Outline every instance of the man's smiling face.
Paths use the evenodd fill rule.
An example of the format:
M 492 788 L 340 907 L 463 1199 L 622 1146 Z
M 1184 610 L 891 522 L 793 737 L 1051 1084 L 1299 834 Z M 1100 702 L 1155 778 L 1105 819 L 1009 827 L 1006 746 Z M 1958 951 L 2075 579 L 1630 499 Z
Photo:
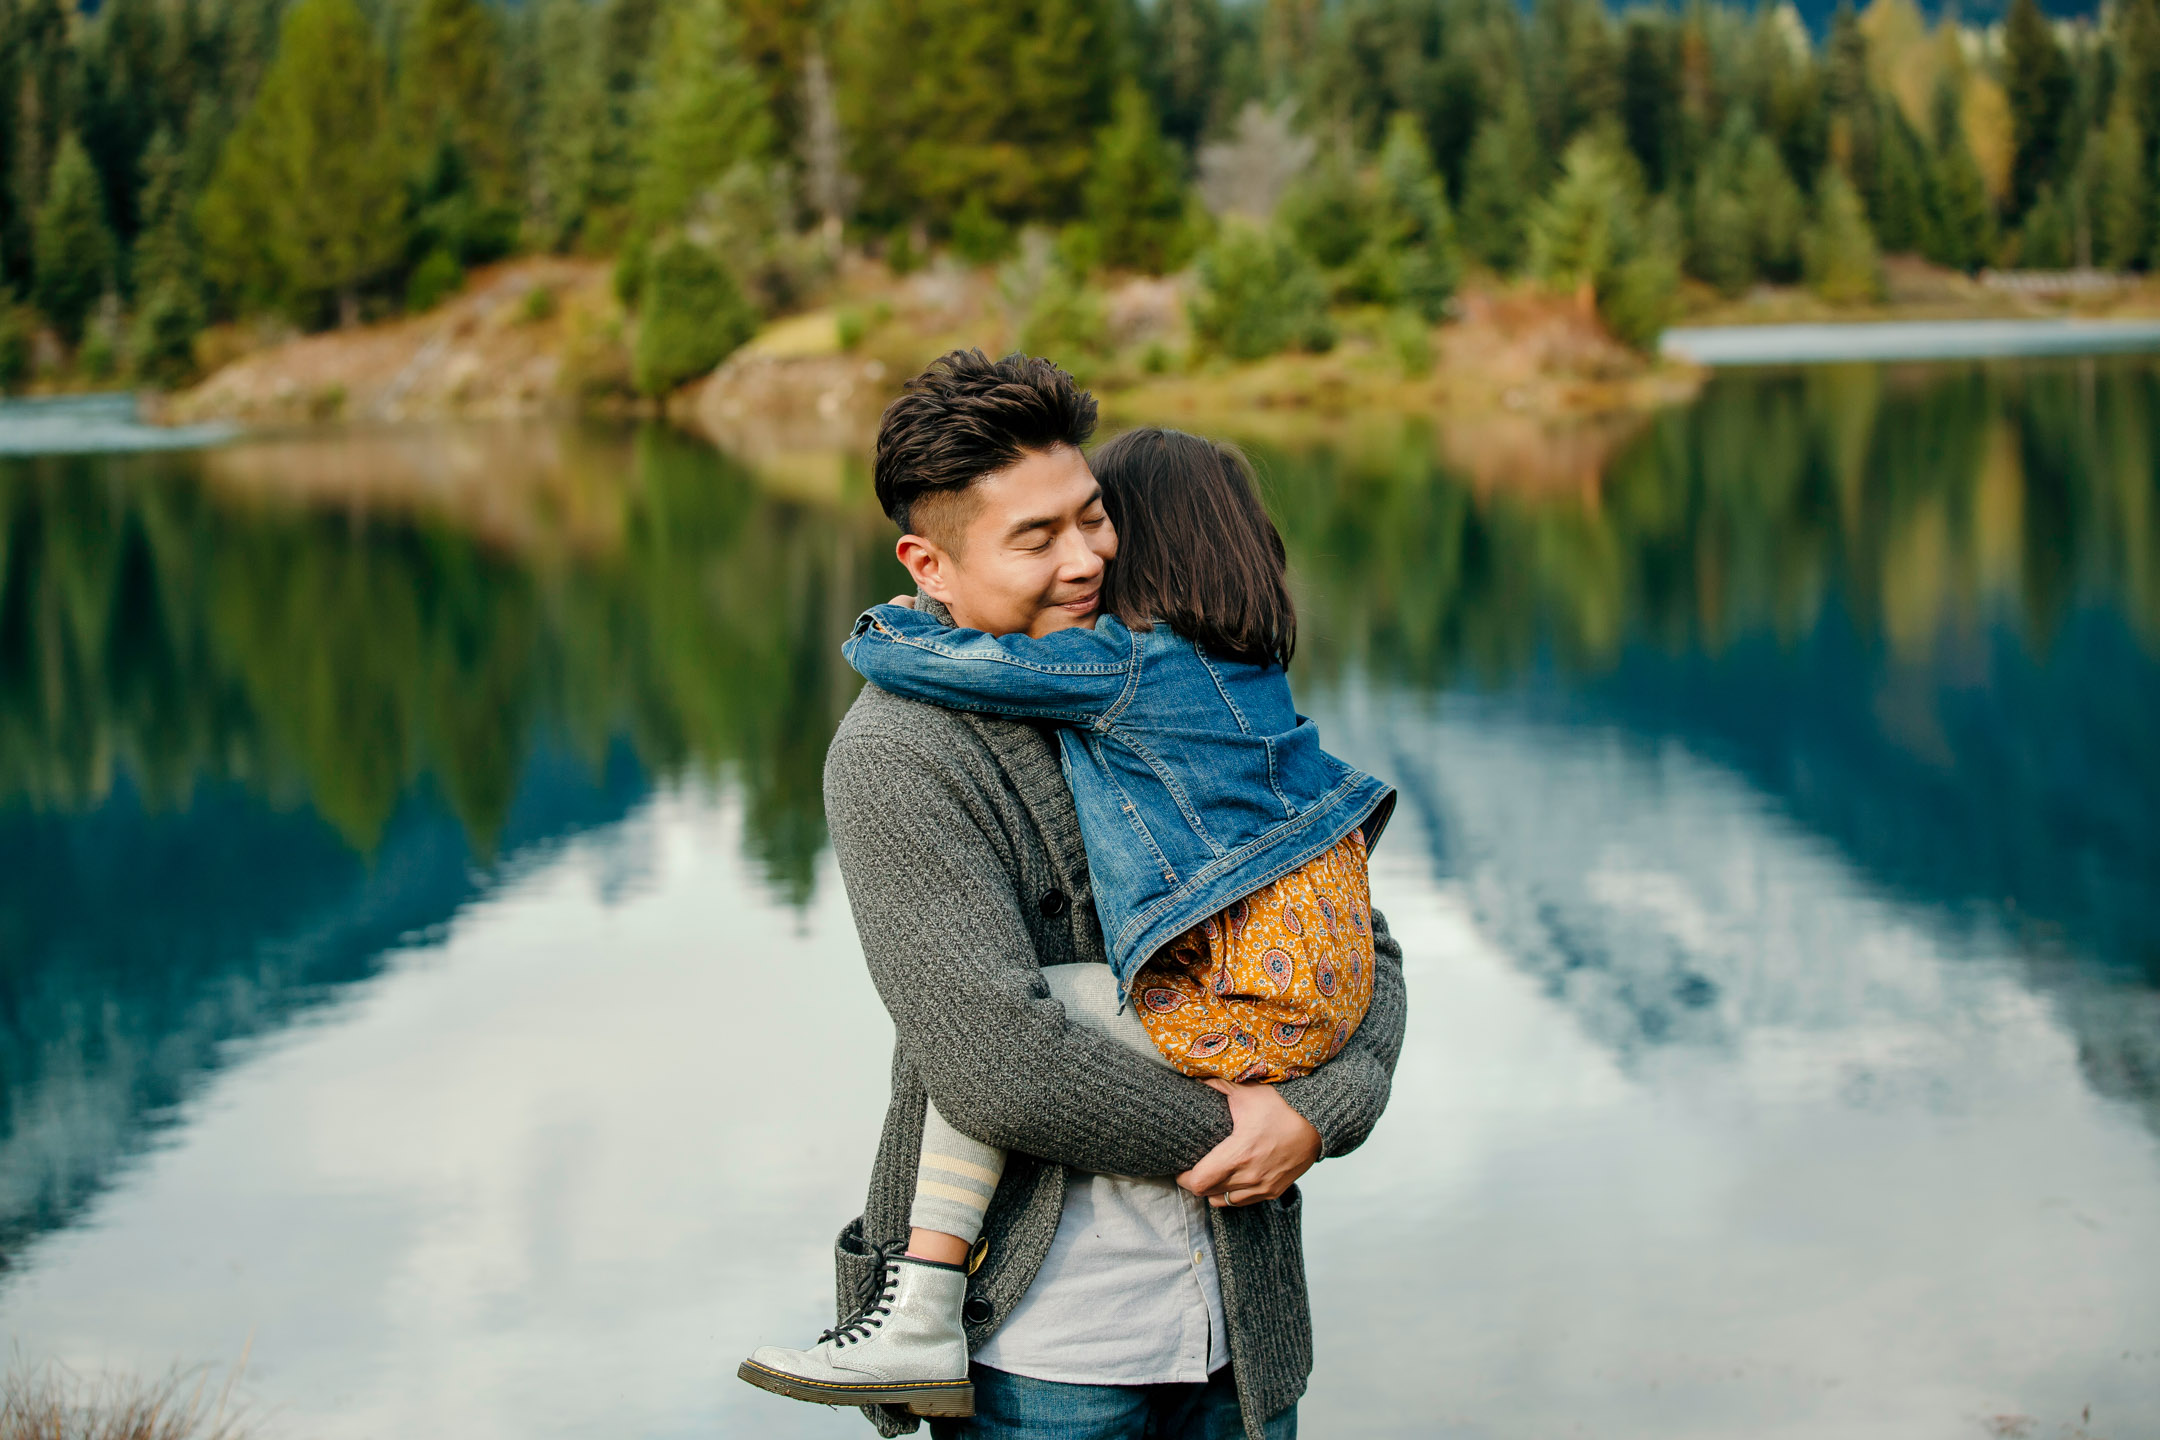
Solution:
M 1038 637 L 1069 626 L 1095 624 L 1105 564 L 1116 554 L 1117 536 L 1105 511 L 1098 485 L 1079 449 L 1062 445 L 1025 453 L 1011 465 L 982 477 L 963 491 L 927 498 L 935 508 L 910 517 L 924 532 L 901 536 L 896 553 L 924 592 L 947 606 L 956 624 L 996 635 L 1020 633 Z

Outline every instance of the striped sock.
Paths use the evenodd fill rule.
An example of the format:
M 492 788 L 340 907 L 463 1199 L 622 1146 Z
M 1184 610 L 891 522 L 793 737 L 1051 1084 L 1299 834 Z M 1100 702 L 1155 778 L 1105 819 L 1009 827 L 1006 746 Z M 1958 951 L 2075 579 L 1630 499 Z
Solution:
M 911 1226 L 957 1237 L 972 1245 L 981 1232 L 988 1204 L 1004 1168 L 1005 1152 L 959 1133 L 929 1104 L 926 1111 L 917 1184 L 910 1217 Z

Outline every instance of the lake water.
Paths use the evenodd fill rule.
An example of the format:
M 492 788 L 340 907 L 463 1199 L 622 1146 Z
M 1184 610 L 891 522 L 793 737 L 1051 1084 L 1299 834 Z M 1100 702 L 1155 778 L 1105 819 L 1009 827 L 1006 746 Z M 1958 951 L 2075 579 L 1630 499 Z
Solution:
M 1413 1019 L 1390 1113 L 1366 1149 L 1309 1176 L 1307 1220 L 1319 1353 L 1304 1424 L 1312 1437 L 2153 1436 L 2160 1420 L 2160 363 L 2126 359 L 1731 373 L 1575 484 L 1530 495 L 1457 476 L 1443 436 L 1378 421 L 1328 445 L 1261 451 L 1304 596 L 1299 694 L 1336 749 L 1401 786 L 1405 807 L 1375 859 L 1375 897 L 1406 946 Z M 265 1437 L 867 1436 L 861 1419 L 753 1392 L 731 1372 L 756 1342 L 804 1342 L 829 1320 L 829 1237 L 858 1208 L 884 1100 L 891 1032 L 866 981 L 821 822 L 821 754 L 854 689 L 836 646 L 855 610 L 900 585 L 859 462 L 781 467 L 762 477 L 666 432 L 479 427 L 244 443 L 194 452 L 0 459 L 0 1332 L 28 1361 L 137 1372 L 234 1364 Z

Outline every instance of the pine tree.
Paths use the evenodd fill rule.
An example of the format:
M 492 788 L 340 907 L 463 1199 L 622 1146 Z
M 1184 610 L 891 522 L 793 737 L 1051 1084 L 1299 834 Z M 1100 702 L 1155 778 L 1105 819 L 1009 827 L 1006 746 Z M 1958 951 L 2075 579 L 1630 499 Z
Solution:
M 114 241 L 107 223 L 100 181 L 81 142 L 70 132 L 61 139 L 45 198 L 37 213 L 34 234 L 34 303 L 69 345 L 82 339 L 86 318 L 113 283 Z
M 1894 102 L 1885 97 L 1878 102 L 1878 159 L 1871 208 L 1874 227 L 1883 250 L 1895 253 L 1916 253 L 1925 248 L 1936 225 L 1931 203 L 1934 182 L 1929 158 L 1920 140 Z
M 206 322 L 197 259 L 199 246 L 183 192 L 184 159 L 168 130 L 159 129 L 146 151 L 140 192 L 142 227 L 134 245 L 131 268 L 138 299 L 129 345 L 136 373 L 157 383 L 175 384 L 192 370 L 194 338 Z
M 1143 12 L 1148 29 L 1142 54 L 1151 61 L 1150 74 L 1164 133 L 1189 152 L 1195 150 L 1212 121 L 1222 118 L 1214 113 L 1225 48 L 1226 28 L 1220 0 L 1164 0 Z
M 1742 294 L 1757 277 L 1754 237 L 1746 202 L 1722 172 L 1711 166 L 1698 178 L 1690 212 L 1689 270 L 1728 297 Z
M 1352 264 L 1372 239 L 1374 220 L 1369 196 L 1358 175 L 1354 156 L 1342 145 L 1324 146 L 1317 161 L 1284 197 L 1278 217 L 1301 250 L 1326 271 L 1338 271 Z
M 1806 202 L 1776 146 L 1767 135 L 1757 134 L 1750 140 L 1741 163 L 1737 189 L 1748 217 L 1755 265 L 1766 279 L 1786 283 L 1799 276 L 1801 240 L 1806 221 Z
M 632 205 L 648 118 L 647 88 L 654 37 L 659 25 L 662 0 L 598 0 L 599 60 L 603 91 L 602 112 L 594 141 L 589 197 L 579 222 L 581 236 L 592 247 L 627 247 L 634 243 Z
M 48 178 L 65 128 L 67 89 L 75 63 L 67 45 L 70 9 L 57 0 L 23 0 L 11 17 L 5 46 L 0 46 L 0 64 L 6 65 L 8 86 L 0 95 L 0 110 L 8 123 L 7 226 L 0 234 L 1 283 L 30 283 L 34 273 L 34 220 L 48 187 Z
M 2115 7 L 2115 51 L 2119 67 L 2117 83 L 2120 92 L 2127 100 L 2151 161 L 2155 150 L 2160 148 L 2160 0 L 2121 0 Z
M 1649 348 L 1670 314 L 1679 279 L 1682 241 L 1676 208 L 1667 200 L 1646 206 L 1640 170 L 1614 128 L 1600 127 L 1576 138 L 1562 159 L 1561 172 L 1548 194 L 1534 206 L 1529 221 L 1530 269 L 1548 288 L 1572 293 L 1591 306 L 1615 337 L 1638 348 Z
M 1871 84 L 1868 42 L 1850 0 L 1840 0 L 1822 60 L 1822 78 L 1819 105 L 1827 127 L 1830 155 L 1864 197 L 1876 194 L 1880 153 L 1880 109 Z
M 597 201 L 596 182 L 609 106 L 600 11 L 585 0 L 541 0 L 537 23 L 537 91 L 530 157 L 532 221 L 537 240 L 549 250 L 573 247 Z
M 1669 197 L 1652 203 L 1641 222 L 1622 233 L 1618 264 L 1597 292 L 1600 319 L 1617 340 L 1644 352 L 1652 349 L 1676 310 L 1682 248 L 1678 210 Z
M 2153 208 L 2144 141 L 2138 129 L 2132 95 L 2119 94 L 2105 129 L 2090 146 L 2095 150 L 2097 192 L 2092 198 L 2096 262 L 2115 269 L 2139 268 L 2147 261 L 2154 242 Z
M 1623 228 L 1637 203 L 1615 145 L 1606 136 L 1594 134 L 1577 139 L 1563 156 L 1560 174 L 1550 191 L 1532 207 L 1528 225 L 1531 274 L 1553 289 L 1593 294 L 1596 282 L 1610 274 L 1620 255 Z
M 510 131 L 509 96 L 503 71 L 504 40 L 494 14 L 479 0 L 412 0 L 402 39 L 396 98 L 400 136 L 420 192 L 418 250 L 444 249 L 464 263 L 493 257 L 515 237 L 518 155 Z
M 1679 175 L 1682 160 L 1681 109 L 1682 93 L 1677 31 L 1658 18 L 1640 12 L 1629 17 L 1622 49 L 1620 114 L 1628 145 L 1641 166 L 1651 191 L 1663 191 Z
M 1938 263 L 1970 272 L 1990 262 L 1998 245 L 1996 218 L 1984 179 L 1959 124 L 1956 94 L 1946 86 L 1939 92 L 1936 107 L 1937 154 L 1933 170 L 1935 185 L 1932 207 L 1935 218 L 1928 257 Z
M 1102 264 L 1161 275 L 1181 266 L 1191 254 L 1191 226 L 1178 153 L 1160 132 L 1146 94 L 1130 80 L 1118 90 L 1112 121 L 1098 133 L 1093 166 L 1086 187 L 1086 211 L 1099 243 Z
M 2012 0 L 2004 28 L 2004 70 L 2011 113 L 2013 150 L 2010 204 L 2012 218 L 2022 217 L 2044 187 L 2063 178 L 2056 173 L 2062 157 L 2063 130 L 2072 98 L 2072 77 L 2067 60 L 2036 0 Z
M 285 305 L 304 320 L 319 320 L 332 302 L 341 324 L 358 321 L 360 290 L 389 271 L 406 248 L 405 187 L 386 95 L 385 68 L 366 21 L 352 0 L 298 0 L 284 15 L 277 54 L 244 118 L 223 149 L 215 175 L 196 212 L 211 280 L 238 297 Z
M 760 81 L 739 50 L 739 30 L 726 0 L 669 0 L 655 35 L 654 61 L 635 202 L 639 222 L 655 232 L 685 220 L 695 202 L 735 165 L 764 155 L 772 139 Z
M 1805 241 L 1808 280 L 1814 290 L 1831 303 L 1859 303 L 1878 299 L 1882 292 L 1882 276 L 1879 250 L 1856 188 L 1835 166 L 1824 173 L 1816 187 L 1817 217 Z
M 1410 308 L 1429 323 L 1440 320 L 1459 283 L 1461 262 L 1444 186 L 1415 115 L 1399 111 L 1392 119 L 1376 164 L 1373 239 L 1373 269 L 1384 270 L 1387 298 Z
M 1525 257 L 1525 230 L 1529 197 L 1535 194 L 1544 166 L 1528 102 L 1521 86 L 1512 84 L 1504 92 L 1499 110 L 1480 124 L 1466 159 L 1459 222 L 1460 235 L 1467 250 L 1495 270 L 1506 272 L 1521 266 Z
M 138 189 L 141 158 L 158 125 L 182 118 L 172 100 L 166 13 L 153 0 L 103 0 L 78 43 L 80 81 L 74 103 L 76 128 L 104 187 L 110 225 L 121 242 L 131 241 L 139 228 Z
M 2068 268 L 2076 262 L 2077 225 L 2073 206 L 2068 198 L 2050 187 L 2043 187 L 2035 197 L 2015 233 L 2008 251 L 2011 264 L 2028 269 L 2055 270 Z
M 1011 0 L 988 6 L 977 0 L 887 0 L 851 8 L 838 62 L 840 101 L 864 187 L 865 217 L 890 225 L 921 217 L 942 226 L 973 196 L 1001 219 L 1063 220 L 1076 212 L 1093 158 L 1095 133 L 1110 118 L 1120 56 L 1120 7 L 1112 0 Z

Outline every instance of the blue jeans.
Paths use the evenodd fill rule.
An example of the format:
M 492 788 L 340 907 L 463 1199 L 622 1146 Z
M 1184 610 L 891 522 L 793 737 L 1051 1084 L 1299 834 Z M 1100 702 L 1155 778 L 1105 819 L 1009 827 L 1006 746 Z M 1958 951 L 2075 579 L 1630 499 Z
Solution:
M 1104 1386 L 1052 1382 L 1020 1376 L 978 1364 L 971 1367 L 976 1413 L 971 1419 L 930 1421 L 932 1440 L 1243 1440 L 1244 1432 L 1230 1367 L 1223 1367 L 1206 1383 Z M 1267 1421 L 1266 1440 L 1297 1440 L 1295 1405 Z

